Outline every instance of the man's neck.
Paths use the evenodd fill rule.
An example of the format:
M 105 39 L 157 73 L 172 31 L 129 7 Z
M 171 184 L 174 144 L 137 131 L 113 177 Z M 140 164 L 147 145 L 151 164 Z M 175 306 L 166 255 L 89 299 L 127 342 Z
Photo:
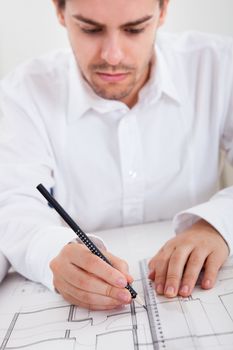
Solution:
M 125 103 L 130 109 L 134 107 L 138 101 L 138 99 L 140 91 L 148 81 L 150 77 L 151 67 L 152 63 L 150 63 L 144 73 L 142 77 L 129 96 L 126 97 L 121 100 L 121 102 Z

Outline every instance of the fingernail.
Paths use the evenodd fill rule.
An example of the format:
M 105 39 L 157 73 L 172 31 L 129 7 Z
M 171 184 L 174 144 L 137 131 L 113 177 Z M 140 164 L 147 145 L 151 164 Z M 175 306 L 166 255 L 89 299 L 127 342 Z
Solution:
M 175 291 L 174 287 L 170 286 L 169 285 L 166 289 L 165 295 L 166 294 L 168 296 L 174 296 L 175 295 Z
M 124 303 L 123 305 L 119 305 L 115 307 L 115 309 L 120 311 L 125 309 L 126 307 L 126 306 Z
M 152 275 L 150 274 L 148 274 L 147 278 L 151 280 L 152 280 Z
M 189 293 L 189 286 L 187 285 L 183 285 L 180 289 L 180 293 L 187 294 Z
M 127 281 L 123 278 L 120 278 L 116 280 L 116 284 L 120 287 L 125 287 L 127 285 Z
M 125 302 L 129 302 L 131 298 L 128 294 L 128 293 L 123 292 L 119 292 L 117 296 L 119 300 Z
M 159 284 L 156 288 L 156 292 L 159 294 L 163 294 L 163 291 L 164 289 L 162 284 Z
M 210 288 L 211 286 L 211 281 L 208 279 L 204 281 L 204 288 Z
M 147 277 L 150 278 L 150 274 L 151 275 L 153 271 L 151 270 L 149 270 Z

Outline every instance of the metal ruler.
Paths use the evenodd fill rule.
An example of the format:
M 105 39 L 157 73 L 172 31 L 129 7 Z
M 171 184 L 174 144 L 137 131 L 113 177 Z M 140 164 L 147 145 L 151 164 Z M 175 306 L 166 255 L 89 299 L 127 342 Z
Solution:
M 155 292 L 152 283 L 148 278 L 148 272 L 147 261 L 146 259 L 139 262 L 140 266 L 141 275 L 145 301 L 146 304 L 148 317 L 150 328 L 152 340 L 154 350 L 162 350 L 166 349 L 166 345 L 163 334 L 162 326 L 157 305 Z

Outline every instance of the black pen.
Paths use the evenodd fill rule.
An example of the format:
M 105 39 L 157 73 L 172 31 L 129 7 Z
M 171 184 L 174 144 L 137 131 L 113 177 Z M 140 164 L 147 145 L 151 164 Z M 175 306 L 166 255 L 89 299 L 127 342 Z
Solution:
M 49 203 L 59 214 L 72 230 L 76 233 L 79 238 L 87 247 L 92 253 L 99 257 L 107 263 L 112 266 L 111 262 L 105 257 L 102 253 L 90 239 L 81 229 L 68 214 L 55 199 L 47 190 L 42 184 L 38 184 L 37 188 L 42 195 L 46 198 Z M 143 302 L 136 291 L 128 284 L 127 284 L 125 288 L 129 291 L 133 299 L 137 302 L 147 310 L 147 309 Z

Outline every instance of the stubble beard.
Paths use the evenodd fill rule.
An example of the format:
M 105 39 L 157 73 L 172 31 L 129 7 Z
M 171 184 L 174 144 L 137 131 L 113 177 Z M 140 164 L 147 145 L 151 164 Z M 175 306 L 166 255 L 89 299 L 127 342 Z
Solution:
M 125 98 L 130 95 L 136 83 L 136 68 L 133 66 L 120 64 L 116 66 L 111 66 L 105 62 L 98 64 L 94 64 L 89 67 L 90 77 L 90 81 L 86 80 L 89 85 L 97 95 L 105 99 L 110 100 L 120 100 Z M 118 82 L 120 83 L 114 82 L 100 82 L 98 76 L 97 78 L 98 73 L 113 74 L 119 72 L 127 74 L 125 79 L 130 81 L 126 82 Z
M 101 97 L 108 100 L 121 100 L 129 96 L 133 90 L 135 86 L 136 82 L 136 78 L 134 75 L 131 80 L 127 85 L 128 86 L 121 87 L 116 85 L 119 85 L 115 83 L 108 83 L 106 87 L 102 86 L 101 86 L 93 81 L 89 84 L 96 94 Z
M 90 82 L 84 74 L 81 68 L 80 70 L 83 78 L 94 92 L 98 96 L 104 99 L 111 100 L 115 100 L 119 101 L 124 99 L 128 97 L 132 93 L 140 79 L 140 75 L 136 67 L 128 65 L 121 64 L 117 66 L 111 66 L 106 63 L 99 64 L 94 64 L 88 67 L 89 72 L 91 72 L 90 77 Z M 124 72 L 129 74 L 130 78 L 126 77 L 126 79 L 131 79 L 125 86 L 121 86 L 120 87 L 121 83 L 105 83 L 101 84 L 95 81 L 95 75 L 98 73 L 107 73 Z M 149 57 L 142 70 L 142 78 L 145 72 L 144 80 L 142 79 L 142 83 L 137 90 L 140 90 L 145 83 L 149 78 L 151 62 L 154 50 L 154 43 L 151 48 L 151 53 Z

